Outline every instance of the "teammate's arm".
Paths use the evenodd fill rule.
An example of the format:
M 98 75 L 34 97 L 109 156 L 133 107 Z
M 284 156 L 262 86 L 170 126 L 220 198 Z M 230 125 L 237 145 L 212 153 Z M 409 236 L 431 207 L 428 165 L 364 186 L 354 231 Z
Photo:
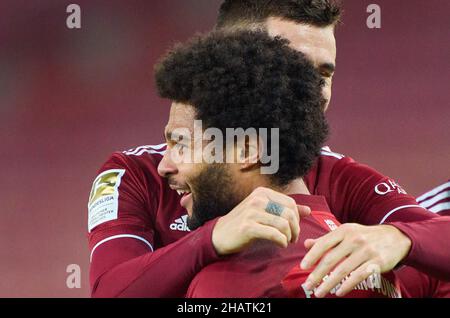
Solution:
M 450 220 L 433 214 L 419 206 L 413 197 L 408 195 L 397 183 L 366 166 L 359 164 L 348 158 L 344 158 L 337 163 L 331 176 L 329 197 L 333 211 L 338 211 L 342 223 L 358 223 L 368 225 L 346 224 L 336 231 L 316 240 L 309 240 L 304 243 L 310 250 L 303 260 L 303 268 L 309 268 L 320 260 L 318 265 L 309 277 L 306 286 L 311 288 L 320 284 L 317 293 L 321 297 L 342 281 L 346 276 L 351 275 L 340 288 L 337 295 L 344 295 L 360 282 L 372 274 L 374 270 L 384 272 L 392 269 L 400 263 L 412 266 L 442 279 L 450 279 L 450 269 L 447 265 L 450 261 Z M 322 283 L 323 278 L 332 271 L 326 281 Z
M 357 223 L 365 225 L 388 225 L 394 227 L 411 241 L 411 245 L 407 254 L 401 261 L 401 265 L 409 265 L 441 279 L 450 279 L 450 252 L 450 225 L 449 218 L 436 215 L 419 205 L 413 196 L 409 195 L 400 185 L 390 178 L 384 176 L 368 166 L 357 163 L 346 157 L 336 164 L 333 175 L 333 195 L 339 202 L 337 206 L 342 212 L 343 218 L 342 222 L 349 223 Z M 345 199 L 338 199 L 339 194 Z M 401 249 L 397 249 L 401 254 Z
M 419 298 L 450 298 L 450 281 L 439 280 L 412 267 L 408 266 L 402 266 L 396 273 L 402 283 L 402 293 L 408 297 Z M 448 182 L 431 190 L 417 198 L 417 202 L 423 207 L 439 215 L 450 216 L 450 180 Z

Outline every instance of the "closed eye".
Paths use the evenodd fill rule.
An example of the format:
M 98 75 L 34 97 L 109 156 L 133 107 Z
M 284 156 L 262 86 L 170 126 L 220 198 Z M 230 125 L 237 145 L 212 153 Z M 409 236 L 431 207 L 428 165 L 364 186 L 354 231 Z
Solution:
M 320 75 L 326 78 L 332 78 L 334 74 L 335 70 L 335 65 L 331 63 L 323 63 L 325 64 L 321 64 L 319 68 Z

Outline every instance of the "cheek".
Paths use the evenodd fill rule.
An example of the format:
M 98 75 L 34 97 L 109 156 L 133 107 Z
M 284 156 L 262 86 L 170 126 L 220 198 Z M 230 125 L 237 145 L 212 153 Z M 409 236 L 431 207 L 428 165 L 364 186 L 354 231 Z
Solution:
M 178 168 L 179 174 L 182 178 L 184 180 L 189 182 L 195 180 L 202 170 L 202 164 L 194 163 L 187 163 L 185 164 L 181 164 Z
M 324 86 L 322 90 L 324 98 L 328 100 L 328 102 L 331 98 L 332 90 L 332 82 L 331 80 L 327 80 L 326 85 Z
M 323 93 L 323 97 L 325 98 L 326 102 L 324 107 L 324 111 L 326 111 L 327 110 L 331 100 L 332 90 L 332 84 L 331 79 L 329 82 L 328 80 L 326 86 L 324 86 L 322 91 Z
M 181 163 L 178 167 L 179 174 L 183 176 L 184 178 L 188 178 L 195 174 L 195 164 L 189 163 Z

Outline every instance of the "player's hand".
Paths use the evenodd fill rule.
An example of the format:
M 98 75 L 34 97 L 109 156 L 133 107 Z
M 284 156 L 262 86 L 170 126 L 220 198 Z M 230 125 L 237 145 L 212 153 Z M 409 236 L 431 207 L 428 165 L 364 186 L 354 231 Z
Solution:
M 305 241 L 305 247 L 309 250 L 302 261 L 300 266 L 305 270 L 311 268 L 320 260 L 314 271 L 310 274 L 303 287 L 309 290 L 315 290 L 315 297 L 325 297 L 329 292 L 343 281 L 346 276 L 350 275 L 342 284 L 336 292 L 336 296 L 341 297 L 348 293 L 358 284 L 373 274 L 377 275 L 391 270 L 408 255 L 411 245 L 411 240 L 395 227 L 388 225 L 366 226 L 355 224 L 344 224 L 334 231 L 318 239 L 310 239 Z M 329 274 L 328 278 L 322 283 L 323 278 Z
M 226 255 L 239 252 L 246 248 L 256 240 L 263 239 L 272 241 L 281 247 L 287 247 L 289 243 L 297 242 L 300 231 L 300 217 L 309 215 L 311 211 L 309 207 L 297 205 L 294 199 L 288 196 L 269 189 L 260 187 L 256 189 L 243 201 L 230 212 L 218 220 L 213 230 L 212 237 L 212 243 L 219 255 Z M 268 213 L 266 210 L 269 201 L 279 204 L 284 208 L 279 216 Z

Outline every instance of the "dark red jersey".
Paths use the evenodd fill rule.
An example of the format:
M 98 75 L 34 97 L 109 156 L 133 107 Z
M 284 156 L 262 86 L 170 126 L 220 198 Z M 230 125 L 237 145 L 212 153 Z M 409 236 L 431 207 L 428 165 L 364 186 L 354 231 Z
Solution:
M 396 276 L 401 282 L 400 288 L 401 286 L 402 295 L 406 298 L 450 298 L 450 281 L 446 281 L 437 279 L 432 276 L 419 271 L 412 267 L 404 266 L 399 269 L 395 271 Z
M 200 298 L 281 298 L 291 297 L 310 298 L 314 297 L 313 291 L 305 290 L 302 286 L 313 269 L 304 271 L 300 267 L 300 262 L 307 252 L 303 242 L 308 238 L 318 238 L 337 228 L 340 224 L 329 210 L 324 197 L 316 196 L 292 195 L 298 204 L 310 206 L 313 211 L 310 216 L 300 219 L 301 231 L 299 241 L 285 249 L 280 248 L 270 241 L 258 241 L 246 250 L 240 253 L 232 255 L 207 266 L 200 271 L 193 280 L 188 290 L 187 297 Z M 402 296 L 394 273 L 390 272 L 377 277 L 373 276 L 361 283 L 345 297 L 360 298 L 398 298 Z M 336 290 L 332 290 L 328 297 L 334 297 Z
M 404 266 L 396 272 L 399 278 L 402 282 L 402 291 L 407 297 L 422 298 L 450 298 L 450 281 L 437 280 L 436 278 L 407 266 Z M 450 181 L 438 187 L 417 198 L 418 203 L 432 212 L 442 215 L 450 215 Z
M 88 228 L 89 232 L 88 236 L 91 253 L 90 280 L 93 297 L 183 297 L 193 276 L 208 263 L 218 259 L 211 241 L 213 222 L 190 234 L 186 224 L 186 210 L 179 205 L 180 196 L 168 187 L 166 180 L 158 175 L 157 167 L 165 150 L 165 145 L 145 146 L 120 153 L 114 153 L 103 166 L 93 184 L 88 206 L 89 212 Z M 184 261 L 182 270 L 178 270 L 176 265 Z
M 88 236 L 91 253 L 90 282 L 93 297 L 177 297 L 184 296 L 193 277 L 205 266 L 220 259 L 216 254 L 211 239 L 215 219 L 190 234 L 186 224 L 187 213 L 179 204 L 180 196 L 168 187 L 167 182 L 157 174 L 157 167 L 165 150 L 165 145 L 153 146 L 143 146 L 123 152 L 113 154 L 100 169 L 94 182 L 88 204 L 89 216 Z M 366 166 L 357 163 L 351 159 L 332 152 L 327 147 L 305 180 L 311 194 L 324 196 L 333 214 L 341 223 L 352 222 L 368 225 L 384 223 L 393 225 L 410 237 L 413 243 L 411 251 L 405 262 L 433 273 L 450 278 L 450 269 L 445 264 L 450 264 L 450 258 L 447 252 L 450 248 L 450 223 L 419 206 L 413 197 L 407 194 L 397 183 Z M 437 237 L 429 233 L 443 233 Z

